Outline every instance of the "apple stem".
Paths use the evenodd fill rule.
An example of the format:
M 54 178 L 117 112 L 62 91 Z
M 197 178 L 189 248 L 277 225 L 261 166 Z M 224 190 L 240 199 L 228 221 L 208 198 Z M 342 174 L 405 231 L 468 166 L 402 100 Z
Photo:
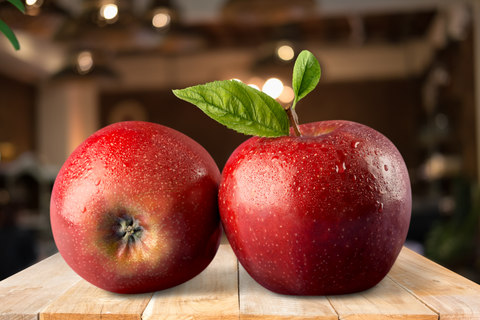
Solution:
M 302 136 L 300 131 L 299 129 L 298 118 L 296 113 L 292 107 L 292 105 L 291 105 L 286 108 L 286 112 L 288 116 L 290 124 L 293 128 L 294 130 L 295 136 L 300 137 Z

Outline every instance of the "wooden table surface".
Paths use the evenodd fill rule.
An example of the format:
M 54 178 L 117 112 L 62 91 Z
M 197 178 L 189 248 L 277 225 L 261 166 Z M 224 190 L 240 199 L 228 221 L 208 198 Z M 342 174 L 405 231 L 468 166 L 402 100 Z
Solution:
M 393 268 L 384 280 L 372 289 L 352 295 L 306 297 L 284 296 L 272 293 L 257 284 L 238 263 L 229 245 L 221 245 L 218 253 L 211 265 L 197 277 L 175 288 L 148 294 L 134 295 L 123 295 L 110 293 L 87 283 L 68 267 L 61 256 L 57 254 L 15 275 L 0 282 L 0 319 L 175 319 L 350 319 L 480 319 L 480 286 L 405 248 L 402 251 Z

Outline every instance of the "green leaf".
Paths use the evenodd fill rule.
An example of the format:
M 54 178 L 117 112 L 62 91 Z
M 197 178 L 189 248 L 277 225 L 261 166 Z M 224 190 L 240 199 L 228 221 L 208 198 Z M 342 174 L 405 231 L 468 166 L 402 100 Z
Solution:
M 12 44 L 16 51 L 20 49 L 20 47 L 19 43 L 15 35 L 11 29 L 10 29 L 6 23 L 1 20 L 0 21 L 0 30 L 8 39 Z
M 209 116 L 220 123 L 243 134 L 267 137 L 273 137 L 289 135 L 289 122 L 287 114 L 281 105 L 268 95 L 243 83 L 233 80 L 224 80 L 172 91 L 176 96 L 197 106 Z
M 295 108 L 296 103 L 314 89 L 318 83 L 320 79 L 321 73 L 321 69 L 319 63 L 312 53 L 304 49 L 299 55 L 296 61 L 294 66 L 292 84 L 295 97 L 292 108 Z
M 17 7 L 21 12 L 25 14 L 25 7 L 23 3 L 22 4 L 21 0 L 6 0 L 8 1 Z

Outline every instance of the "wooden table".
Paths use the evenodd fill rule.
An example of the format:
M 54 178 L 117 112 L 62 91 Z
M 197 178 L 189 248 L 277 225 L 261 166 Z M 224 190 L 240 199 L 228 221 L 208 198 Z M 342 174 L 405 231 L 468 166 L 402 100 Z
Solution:
M 448 270 L 409 250 L 404 248 L 388 276 L 374 288 L 361 293 L 339 296 L 297 297 L 274 294 L 261 287 L 239 265 L 229 245 L 221 245 L 218 253 L 211 265 L 197 277 L 184 284 L 168 290 L 138 295 L 126 295 L 114 294 L 95 287 L 83 280 L 70 269 L 59 254 L 53 256 L 5 280 L 0 283 L 0 319 L 203 319 L 350 319 L 480 319 L 480 286 Z

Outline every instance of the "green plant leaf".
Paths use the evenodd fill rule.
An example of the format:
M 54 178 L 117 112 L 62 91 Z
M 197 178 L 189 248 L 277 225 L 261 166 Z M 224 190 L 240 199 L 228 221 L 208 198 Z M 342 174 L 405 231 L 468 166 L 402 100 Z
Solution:
M 224 80 L 172 91 L 176 96 L 197 106 L 209 116 L 220 123 L 243 134 L 267 137 L 273 137 L 289 135 L 289 122 L 287 114 L 281 105 L 268 95 L 243 83 L 233 80 Z
M 25 7 L 23 3 L 22 4 L 21 0 L 6 0 L 8 1 L 17 7 L 21 12 L 25 14 Z
M 304 97 L 315 88 L 318 83 L 320 79 L 321 73 L 321 69 L 319 63 L 312 53 L 304 49 L 299 55 L 296 61 L 294 66 L 292 83 L 293 89 L 295 96 L 292 108 L 295 108 L 297 102 Z
M 12 44 L 16 51 L 20 49 L 20 47 L 19 43 L 15 35 L 11 29 L 10 29 L 6 23 L 1 20 L 0 21 L 0 30 L 8 39 Z

